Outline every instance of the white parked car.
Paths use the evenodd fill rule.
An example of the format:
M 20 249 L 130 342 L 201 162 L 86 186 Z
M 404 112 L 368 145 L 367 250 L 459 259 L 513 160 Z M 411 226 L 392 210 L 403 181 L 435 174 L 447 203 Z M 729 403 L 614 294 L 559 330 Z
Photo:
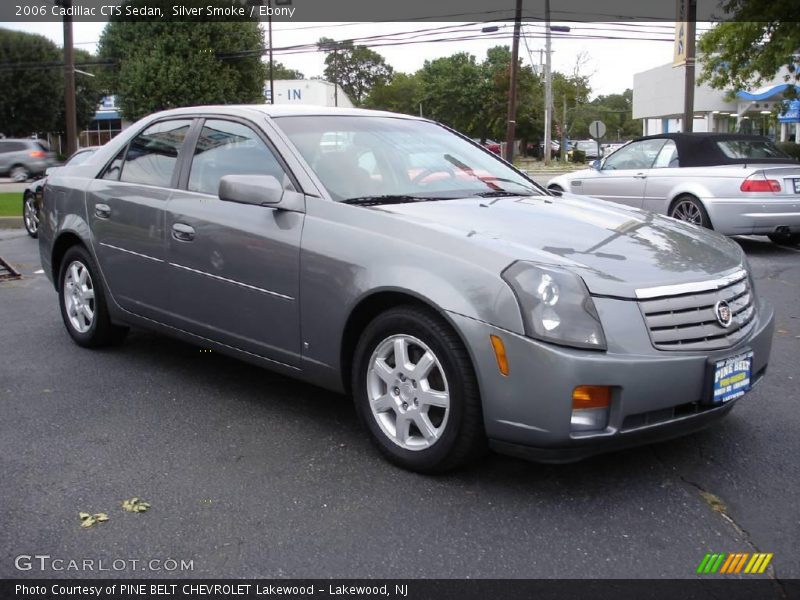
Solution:
M 592 168 L 558 176 L 549 181 L 547 189 L 558 194 L 566 192 L 594 197 L 663 214 L 729 235 L 765 234 L 775 243 L 800 244 L 800 163 L 786 155 L 767 138 L 737 134 L 699 133 L 675 133 L 638 138 L 599 161 L 595 161 Z

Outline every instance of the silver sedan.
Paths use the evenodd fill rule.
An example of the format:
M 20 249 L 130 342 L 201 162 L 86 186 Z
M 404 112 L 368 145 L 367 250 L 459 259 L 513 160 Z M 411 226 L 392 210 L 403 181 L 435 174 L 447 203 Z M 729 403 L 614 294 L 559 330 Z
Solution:
M 696 133 L 676 133 L 639 138 L 594 164 L 593 168 L 559 176 L 549 181 L 548 189 L 559 194 L 565 192 L 590 196 L 652 211 L 718 231 L 726 235 L 747 234 L 767 235 L 776 243 L 800 244 L 800 164 L 786 155 L 766 138 L 736 134 Z
M 183 108 L 153 115 L 130 127 L 79 166 L 55 172 L 46 182 L 38 241 L 43 267 L 53 282 L 67 333 L 82 347 L 96 347 L 120 341 L 131 326 L 147 328 L 352 396 L 358 413 L 375 444 L 391 461 L 415 471 L 438 472 L 469 462 L 486 448 L 547 461 L 563 461 L 694 432 L 727 414 L 765 374 L 771 350 L 773 311 L 755 292 L 742 249 L 721 235 L 650 213 L 587 199 L 557 199 L 497 156 L 440 124 L 407 116 L 361 110 L 267 106 Z

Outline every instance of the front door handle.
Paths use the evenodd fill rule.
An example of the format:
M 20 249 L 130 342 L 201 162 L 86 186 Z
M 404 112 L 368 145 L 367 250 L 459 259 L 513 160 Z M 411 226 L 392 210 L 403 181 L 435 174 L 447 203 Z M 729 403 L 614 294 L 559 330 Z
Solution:
M 195 230 L 190 226 L 180 223 L 175 223 L 172 227 L 172 234 L 175 239 L 179 241 L 184 241 L 188 242 L 193 240 L 195 236 Z
M 636 173 L 638 174 L 634 175 L 634 178 L 641 179 L 645 179 L 647 178 L 647 174 L 645 173 Z
M 105 219 L 110 218 L 111 214 L 111 209 L 108 205 L 100 203 L 95 205 L 95 214 L 98 218 Z

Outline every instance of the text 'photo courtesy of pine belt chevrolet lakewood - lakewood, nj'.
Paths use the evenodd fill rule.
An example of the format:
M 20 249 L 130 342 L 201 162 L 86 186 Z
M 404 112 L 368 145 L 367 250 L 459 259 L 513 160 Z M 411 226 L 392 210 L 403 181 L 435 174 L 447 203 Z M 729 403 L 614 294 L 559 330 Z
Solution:
M 54 171 L 45 183 L 37 230 L 43 268 L 54 283 L 64 324 L 76 343 L 93 348 L 121 340 L 130 326 L 153 329 L 353 397 L 358 415 L 378 449 L 392 462 L 419 472 L 439 472 L 464 465 L 488 449 L 541 461 L 564 462 L 611 450 L 671 438 L 699 430 L 723 416 L 765 375 L 770 356 L 774 311 L 757 293 L 742 248 L 717 232 L 638 208 L 570 194 L 556 195 L 475 142 L 435 122 L 409 116 L 356 109 L 258 105 L 185 108 L 150 115 L 77 163 Z

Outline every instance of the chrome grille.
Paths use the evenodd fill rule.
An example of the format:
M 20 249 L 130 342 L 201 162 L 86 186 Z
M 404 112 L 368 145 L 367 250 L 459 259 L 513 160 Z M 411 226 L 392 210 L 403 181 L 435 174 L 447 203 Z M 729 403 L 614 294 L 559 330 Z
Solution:
M 752 326 L 755 312 L 754 300 L 749 279 L 744 272 L 738 280 L 726 281 L 723 287 L 700 292 L 670 295 L 638 300 L 643 313 L 653 345 L 659 350 L 709 350 L 724 349 L 734 345 L 747 335 Z M 721 325 L 717 319 L 715 308 L 719 301 L 727 302 L 732 315 L 732 324 L 726 328 Z M 707 287 L 714 287 L 712 283 Z

